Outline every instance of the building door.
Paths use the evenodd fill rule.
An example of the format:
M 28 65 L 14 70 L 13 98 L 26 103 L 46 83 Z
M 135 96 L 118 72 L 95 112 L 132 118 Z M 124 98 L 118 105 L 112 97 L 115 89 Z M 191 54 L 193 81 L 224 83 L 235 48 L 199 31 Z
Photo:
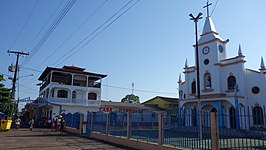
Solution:
M 230 128 L 236 128 L 236 122 L 235 109 L 232 105 L 229 110 L 229 114 L 230 124 Z
M 193 108 L 192 111 L 192 126 L 194 126 L 195 128 L 197 120 L 197 115 L 196 108 Z

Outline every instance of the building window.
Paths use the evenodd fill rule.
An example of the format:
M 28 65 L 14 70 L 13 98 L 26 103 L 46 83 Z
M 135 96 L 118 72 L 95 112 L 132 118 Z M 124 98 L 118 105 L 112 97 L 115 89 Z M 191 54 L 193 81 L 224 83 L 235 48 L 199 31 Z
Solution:
M 76 91 L 73 91 L 72 94 L 72 99 L 76 99 Z
M 211 79 L 211 74 L 209 73 L 205 73 L 204 78 L 204 88 L 207 89 L 211 89 L 212 88 Z
M 97 94 L 95 93 L 89 93 L 88 96 L 88 100 L 97 100 Z
M 254 94 L 258 94 L 260 92 L 260 88 L 256 86 L 255 85 L 252 89 L 252 93 Z
M 191 85 L 191 92 L 192 94 L 196 94 L 196 82 L 194 80 Z
M 228 77 L 227 82 L 227 84 L 228 88 L 227 86 L 228 90 L 234 90 L 236 82 L 236 80 L 235 76 L 232 76 L 232 75 Z
M 81 86 L 86 87 L 87 79 L 87 77 L 86 76 L 78 75 L 74 75 L 73 84 L 73 85 L 77 86 Z
M 253 121 L 254 125 L 263 125 L 264 123 L 263 115 L 263 111 L 261 107 L 259 106 L 255 106 L 253 109 Z
M 52 82 L 57 82 L 61 84 L 67 85 L 71 85 L 72 79 L 72 75 L 67 73 L 55 72 L 53 72 L 52 75 Z
M 58 94 L 57 97 L 60 98 L 67 98 L 68 96 L 68 91 L 64 90 L 58 90 Z
M 54 97 L 55 90 L 53 88 L 51 91 L 51 97 Z

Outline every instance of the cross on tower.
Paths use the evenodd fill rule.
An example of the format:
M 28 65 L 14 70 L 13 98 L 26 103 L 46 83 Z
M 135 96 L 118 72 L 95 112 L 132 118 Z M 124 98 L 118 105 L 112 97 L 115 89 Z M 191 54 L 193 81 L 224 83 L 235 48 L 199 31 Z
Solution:
M 202 8 L 207 8 L 207 17 L 209 17 L 209 6 L 213 4 L 208 2 L 210 1 L 207 0 L 207 2 L 205 6 Z

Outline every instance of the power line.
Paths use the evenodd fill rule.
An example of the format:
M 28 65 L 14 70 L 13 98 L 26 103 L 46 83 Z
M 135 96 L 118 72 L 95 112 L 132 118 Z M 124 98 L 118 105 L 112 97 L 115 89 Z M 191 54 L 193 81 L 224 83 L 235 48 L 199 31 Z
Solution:
M 21 90 L 19 91 L 22 92 L 30 94 L 37 94 L 38 96 L 38 93 L 29 92 Z
M 216 2 L 213 9 L 212 10 L 211 15 L 210 15 L 211 17 L 217 5 L 218 1 L 219 0 L 216 0 Z M 197 32 L 202 32 L 203 30 L 203 26 L 202 28 Z
M 1 75 L 4 75 L 9 77 L 10 75 L 0 72 Z
M 58 17 L 56 19 L 50 27 L 42 38 L 34 47 L 31 51 L 31 57 L 26 61 L 25 61 L 26 63 L 29 62 L 30 60 L 38 51 L 47 40 L 59 24 L 62 20 L 73 5 L 74 4 L 76 0 L 70 0 L 65 6 L 62 10 Z M 25 63 L 23 64 L 24 66 L 25 64 Z
M 162 94 L 171 94 L 175 95 L 178 93 L 171 93 L 165 92 L 151 91 L 146 90 L 134 89 L 134 91 L 142 92 L 147 93 Z M 109 85 L 106 85 L 102 84 L 102 86 L 111 87 L 109 88 L 114 88 L 118 89 L 131 91 L 133 89 L 129 88 L 121 87 Z
M 57 6 L 55 10 L 54 10 L 52 14 L 46 22 L 42 27 L 40 30 L 28 45 L 24 48 L 25 50 L 29 48 L 28 47 L 33 43 L 33 40 L 34 42 L 37 38 L 47 25 L 51 19 L 57 11 L 60 5 L 62 4 L 63 0 L 61 0 L 61 1 Z
M 10 48 L 12 48 L 16 42 L 17 40 L 20 36 L 25 27 L 28 22 L 36 7 L 39 2 L 39 0 L 35 3 L 35 4 L 29 15 L 26 20 L 19 32 L 15 39 L 11 45 Z
M 54 53 L 52 53 L 47 57 L 46 58 L 43 62 L 38 65 L 37 68 L 38 68 L 43 64 L 50 58 L 51 58 L 52 55 L 69 40 L 83 25 L 84 27 L 84 24 L 88 22 L 97 12 L 101 9 L 108 0 L 106 0 L 90 15 L 74 32 L 61 44 L 60 45 L 60 46 L 56 48 L 53 52 Z M 35 69 L 24 67 L 23 68 L 34 71 L 39 72 L 43 72 Z M 26 82 L 32 81 L 35 79 L 30 79 Z
M 31 68 L 23 66 L 19 66 L 22 68 L 33 71 L 38 72 L 40 72 L 41 74 L 42 71 Z
M 215 9 L 218 2 L 218 0 L 216 0 L 216 2 L 213 9 L 211 13 L 211 17 Z
M 72 7 L 76 1 L 77 0 L 70 0 L 65 6 L 59 15 L 54 22 L 50 27 L 42 38 L 34 47 L 31 51 L 31 56 L 25 61 L 24 61 L 22 65 L 26 65 L 31 59 L 38 51 L 42 46 L 49 38 L 50 36 L 54 31 L 63 19 L 65 16 L 69 11 Z
M 31 88 L 21 84 L 18 85 L 20 86 L 30 90 L 37 91 L 38 93 L 38 90 L 36 89 Z
M 42 64 L 41 62 L 37 67 L 39 67 L 50 58 L 51 58 L 51 56 L 55 54 L 68 40 L 72 38 L 75 33 L 77 33 L 78 30 L 82 27 L 96 14 L 104 5 L 108 0 L 105 0 L 90 16 L 81 24 L 80 25 L 77 29 L 73 32 L 72 33 L 69 37 L 64 40 L 64 42 L 59 45 L 48 57 L 47 56 L 43 62 L 42 60 Z
M 132 0 L 130 1 L 126 4 L 118 11 L 108 19 L 101 25 L 97 28 L 90 34 L 84 39 L 80 42 L 74 47 L 68 51 L 65 55 L 61 57 L 54 63 L 53 64 L 57 63 L 60 60 L 75 49 L 78 46 L 83 42 L 86 40 L 95 33 L 96 33 L 96 35 L 95 35 L 79 48 L 76 50 L 70 55 L 57 65 L 55 66 L 58 66 L 64 62 L 71 57 L 85 46 L 93 40 L 104 31 L 118 19 L 123 15 L 130 9 L 134 6 L 140 1 L 138 0 L 128 8 L 112 21 L 100 31 L 97 33 L 96 32 L 108 22 L 113 18 L 127 6 L 134 0 Z
M 109 21 L 116 15 L 121 11 L 134 0 L 131 0 L 121 8 L 114 14 L 109 18 L 102 24 L 97 28 L 93 31 L 75 46 L 62 56 L 56 61 L 51 65 L 54 65 L 62 59 L 71 52 L 77 47 L 81 44 L 82 44 L 82 42 L 86 41 L 89 37 L 95 33 Z M 60 64 L 56 65 L 57 66 Z

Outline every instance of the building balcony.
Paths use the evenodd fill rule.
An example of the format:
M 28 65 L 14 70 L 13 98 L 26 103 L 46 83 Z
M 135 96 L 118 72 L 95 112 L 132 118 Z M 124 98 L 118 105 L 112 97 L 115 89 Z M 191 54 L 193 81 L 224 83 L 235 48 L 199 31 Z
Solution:
M 52 82 L 48 84 L 44 84 L 40 86 L 40 91 L 41 91 L 47 87 L 52 87 L 50 86 L 59 87 L 67 87 L 65 88 L 72 87 L 80 87 L 81 89 L 94 88 L 100 89 L 101 87 L 101 82 L 92 82 L 87 85 L 88 86 L 81 85 L 83 84 L 78 84 L 70 85 L 56 82 Z
M 61 105 L 65 105 L 63 104 L 69 105 L 73 105 L 88 106 L 100 106 L 100 100 L 90 100 L 80 99 L 76 99 L 60 98 L 51 98 L 47 101 L 50 103 L 55 103 Z

